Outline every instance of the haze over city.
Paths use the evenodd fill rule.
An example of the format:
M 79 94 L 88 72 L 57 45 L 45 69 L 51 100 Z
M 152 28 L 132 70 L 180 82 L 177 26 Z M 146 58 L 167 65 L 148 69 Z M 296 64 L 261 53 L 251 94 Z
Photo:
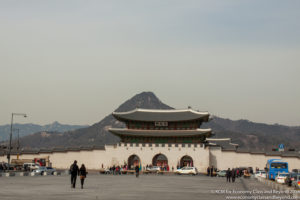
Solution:
M 15 123 L 29 123 L 46 124 L 55 121 L 70 124 L 94 124 L 117 108 L 122 103 L 136 94 L 145 91 L 153 91 L 161 101 L 178 109 L 190 106 L 196 110 L 209 111 L 211 114 L 232 119 L 247 119 L 252 121 L 272 124 L 276 123 L 295 126 L 300 124 L 300 78 L 300 37 L 300 1 L 259 1 L 162 1 L 25 1 L 1 1 L 0 2 L 0 20 L 1 24 L 0 39 L 0 89 L 1 93 L 0 104 L 0 124 L 9 124 L 12 111 L 26 113 L 29 117 L 25 119 L 18 117 Z

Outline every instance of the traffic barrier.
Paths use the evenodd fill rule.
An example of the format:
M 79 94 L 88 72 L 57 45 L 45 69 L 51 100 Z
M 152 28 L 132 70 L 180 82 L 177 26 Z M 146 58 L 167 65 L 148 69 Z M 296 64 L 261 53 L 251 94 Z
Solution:
M 31 176 L 35 176 L 37 174 L 35 172 L 31 172 L 30 175 Z
M 29 172 L 21 172 L 20 171 L 19 176 L 29 176 Z
M 53 175 L 57 176 L 62 174 L 60 173 L 62 172 L 58 172 L 57 171 L 53 172 Z
M 15 173 L 13 172 L 7 172 L 3 174 L 7 177 L 15 176 Z
M 263 183 L 263 184 L 267 185 L 273 189 L 274 190 L 280 191 L 282 192 L 291 191 L 287 194 L 289 195 L 291 199 L 299 199 L 299 193 L 295 192 L 293 192 L 294 190 L 294 188 L 286 186 L 287 185 L 277 183 L 274 181 L 269 180 L 265 178 L 259 177 L 257 177 L 257 179 L 258 181 Z

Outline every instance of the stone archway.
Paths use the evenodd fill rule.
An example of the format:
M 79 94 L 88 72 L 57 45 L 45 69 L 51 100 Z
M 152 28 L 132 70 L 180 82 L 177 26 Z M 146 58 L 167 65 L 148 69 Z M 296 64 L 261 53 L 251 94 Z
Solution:
M 183 156 L 180 160 L 180 168 L 187 166 L 192 167 L 194 166 L 194 163 L 192 157 L 191 157 L 187 155 Z
M 128 169 L 132 169 L 130 170 L 134 169 L 134 168 L 137 164 L 139 167 L 140 162 L 140 159 L 137 155 L 133 154 L 134 155 L 129 156 L 128 161 Z
M 156 154 L 153 158 L 152 161 L 152 165 L 154 166 L 158 166 L 162 168 L 167 168 L 168 162 L 168 161 L 167 157 L 163 154 L 159 153 L 160 154 Z

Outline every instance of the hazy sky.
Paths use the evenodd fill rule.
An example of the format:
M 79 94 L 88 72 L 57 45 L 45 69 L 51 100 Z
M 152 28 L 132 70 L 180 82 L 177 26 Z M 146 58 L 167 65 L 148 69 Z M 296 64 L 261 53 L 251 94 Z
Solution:
M 31 123 L 46 124 L 55 121 L 71 124 L 94 124 L 110 113 L 126 100 L 143 91 L 152 91 L 165 103 L 176 108 L 186 108 L 189 104 L 192 108 L 210 112 L 214 115 L 234 119 L 246 119 L 257 122 L 300 125 L 300 1 L 265 0 L 222 0 L 216 1 L 184 0 L 112 1 L 66 0 L 30 1 L 0 0 L 0 124 L 9 124 L 12 111 L 28 113 L 29 118 L 16 117 L 14 121 L 18 123 Z

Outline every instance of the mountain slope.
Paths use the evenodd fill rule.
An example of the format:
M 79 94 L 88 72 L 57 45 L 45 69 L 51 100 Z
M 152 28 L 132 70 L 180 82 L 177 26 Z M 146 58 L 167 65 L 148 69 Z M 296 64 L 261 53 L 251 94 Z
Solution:
M 300 145 L 300 127 L 292 127 L 280 125 L 271 125 L 260 123 L 256 123 L 245 120 L 237 120 L 235 121 L 218 117 L 215 116 L 213 120 L 207 123 L 204 123 L 201 128 L 211 128 L 216 135 L 213 137 L 222 138 L 227 137 L 232 138 L 232 142 L 239 144 L 241 148 L 263 150 L 270 150 L 273 148 L 277 148 L 279 144 L 283 143 L 288 148 L 298 148 Z M 73 146 L 88 145 L 96 145 L 111 144 L 119 142 L 119 138 L 111 134 L 108 130 L 109 127 L 124 127 L 124 124 L 114 119 L 111 114 L 99 122 L 89 127 L 63 133 L 51 132 L 41 132 L 22 138 L 22 147 L 33 148 L 45 148 Z M 173 109 L 173 108 L 163 103 L 151 92 L 144 92 L 134 96 L 134 97 L 128 100 L 117 108 L 116 111 L 128 111 L 136 108 L 161 109 Z
M 212 121 L 208 123 L 204 124 L 203 128 L 208 127 L 212 128 L 214 132 L 218 138 L 230 137 L 234 143 L 237 143 L 243 148 L 261 150 L 272 150 L 273 148 L 277 148 L 279 144 L 284 144 L 288 148 L 294 149 L 300 147 L 300 127 L 292 127 L 281 125 L 276 124 L 272 125 L 261 123 L 256 123 L 246 120 L 235 120 L 226 119 L 214 116 Z
M 63 134 L 59 133 L 37 133 L 33 135 L 22 138 L 22 147 L 45 148 L 50 148 L 56 146 L 68 146 L 91 145 L 97 145 L 110 144 L 114 143 L 119 142 L 119 138 L 115 136 L 108 132 L 108 128 L 113 126 L 116 127 L 124 127 L 124 124 L 118 121 L 110 114 L 98 123 L 95 124 L 89 127 L 67 132 Z M 129 111 L 136 108 L 159 109 L 173 109 L 173 108 L 163 103 L 151 92 L 143 92 L 136 95 L 119 106 L 115 111 L 120 112 Z
M 43 131 L 56 132 L 64 132 L 78 129 L 83 128 L 88 126 L 84 125 L 69 125 L 61 124 L 57 122 L 53 122 L 52 124 L 44 125 L 44 126 L 33 124 L 19 124 L 17 123 L 13 124 L 13 129 L 19 129 L 20 132 L 19 133 L 20 137 L 26 136 L 34 133 Z M 10 130 L 11 126 L 10 124 L 8 125 L 9 124 L 0 126 L 0 141 L 4 141 L 9 139 Z M 17 137 L 17 134 L 15 130 L 13 134 L 14 138 Z

